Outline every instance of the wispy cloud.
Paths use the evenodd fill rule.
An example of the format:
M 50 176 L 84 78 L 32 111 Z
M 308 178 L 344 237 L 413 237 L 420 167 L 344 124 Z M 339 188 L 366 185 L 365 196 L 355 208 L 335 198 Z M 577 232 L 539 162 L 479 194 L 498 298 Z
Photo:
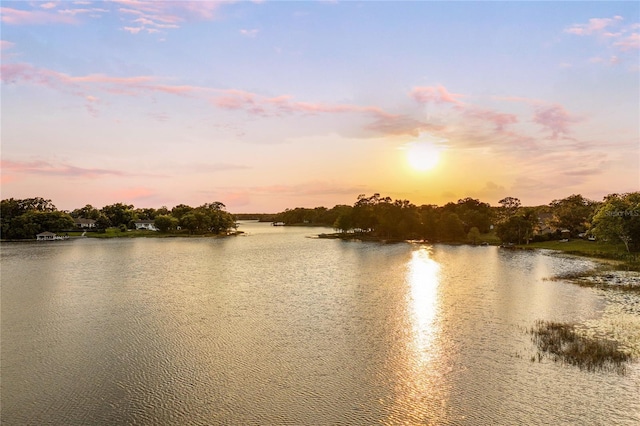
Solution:
M 518 123 L 518 118 L 515 114 L 498 112 L 490 109 L 473 106 L 465 108 L 463 113 L 465 117 L 491 123 L 495 126 L 495 130 L 501 132 L 509 125 Z
M 417 102 L 425 104 L 427 103 L 444 104 L 464 105 L 464 103 L 457 98 L 465 97 L 463 95 L 449 92 L 445 87 L 440 85 L 436 86 L 422 86 L 414 87 L 411 91 L 411 97 Z
M 259 31 L 258 29 L 241 29 L 240 32 L 240 34 L 246 37 L 253 38 L 255 38 L 257 35 Z
M 73 24 L 78 22 L 73 15 L 61 14 L 44 10 L 27 10 L 4 7 L 0 7 L 1 22 L 5 24 L 14 25 L 32 25 L 55 24 Z
M 129 25 L 125 25 L 122 29 L 133 34 L 137 34 L 141 32 L 154 33 L 164 30 L 180 28 L 183 23 L 192 20 L 212 20 L 218 17 L 218 9 L 227 2 L 191 1 L 169 2 L 153 1 L 131 0 L 114 0 L 114 2 L 119 4 L 124 7 L 118 8 L 118 12 L 124 16 L 133 15 L 135 19 L 129 19 Z
M 407 115 L 384 115 L 380 114 L 375 117 L 373 122 L 367 125 L 366 128 L 375 132 L 375 133 L 387 135 L 407 135 L 418 136 L 421 132 L 438 130 L 443 130 L 443 126 L 434 124 L 430 124 Z
M 109 10 L 101 8 L 74 8 L 72 9 L 64 9 L 58 10 L 58 13 L 62 15 L 76 16 L 77 15 L 87 15 L 93 18 L 97 18 L 101 16 L 101 14 L 110 12 Z
M 80 76 L 73 76 L 48 69 L 38 68 L 26 63 L 8 63 L 0 66 L 0 78 L 6 84 L 25 84 L 41 86 L 73 95 L 81 97 L 88 113 L 94 117 L 98 115 L 98 106 L 103 101 L 95 94 L 99 92 L 123 96 L 138 96 L 162 94 L 196 98 L 210 103 L 218 108 L 233 111 L 242 111 L 248 114 L 263 117 L 300 115 L 359 114 L 374 120 L 368 129 L 385 134 L 412 134 L 431 127 L 409 117 L 390 113 L 377 106 L 339 103 L 326 103 L 299 101 L 290 95 L 264 96 L 257 93 L 236 89 L 222 89 L 198 86 L 165 84 L 162 77 L 152 76 L 117 77 L 101 74 L 92 74 Z M 154 116 L 158 120 L 166 117 Z
M 117 77 L 100 74 L 92 74 L 81 76 L 73 76 L 48 69 L 38 68 L 26 63 L 9 63 L 0 66 L 1 80 L 7 84 L 17 84 L 24 83 L 38 85 L 69 92 L 83 97 L 87 96 L 86 92 L 91 90 L 99 90 L 113 94 L 128 95 L 134 95 L 142 93 L 163 93 L 186 96 L 198 92 L 202 92 L 209 89 L 195 86 L 162 84 L 159 78 L 150 76 Z
M 200 20 L 215 20 L 218 16 L 218 9 L 228 2 L 222 1 L 163 1 L 131 0 L 113 0 L 109 2 L 100 2 L 101 7 L 88 7 L 92 3 L 87 1 L 65 2 L 50 1 L 45 3 L 29 2 L 22 2 L 20 8 L 4 7 L 0 8 L 1 19 L 4 24 L 19 25 L 76 24 L 87 18 L 98 18 L 107 13 L 117 14 L 125 24 L 120 27 L 121 30 L 134 34 L 144 33 L 151 34 L 179 28 L 183 23 Z M 248 30 L 247 36 L 254 36 L 256 30 Z
M 43 161 L 33 161 L 29 162 L 2 160 L 0 164 L 4 172 L 27 174 L 32 174 L 48 176 L 62 176 L 78 178 L 97 178 L 105 176 L 126 176 L 129 174 L 116 170 L 96 168 L 86 168 L 65 164 L 58 165 Z
M 640 33 L 636 32 L 624 37 L 613 43 L 613 46 L 618 48 L 624 51 L 640 49 Z
M 557 104 L 540 106 L 535 110 L 533 121 L 552 133 L 550 138 L 555 139 L 559 137 L 567 137 L 570 133 L 570 126 L 582 120 L 581 119 L 571 114 L 562 106 Z
M 640 48 L 640 22 L 625 24 L 623 17 L 617 15 L 611 18 L 591 18 L 588 23 L 580 24 L 576 24 L 564 29 L 565 33 L 571 34 L 577 36 L 589 36 L 597 39 L 600 46 L 603 46 L 610 52 L 606 55 L 609 59 L 603 59 L 601 55 L 589 58 L 589 63 L 598 63 L 610 65 L 615 65 L 623 63 L 625 59 L 629 59 L 629 52 L 637 52 Z M 637 57 L 632 58 L 637 64 Z
M 96 117 L 98 116 L 98 106 L 100 103 L 100 99 L 96 97 L 91 95 L 87 95 L 85 98 L 86 102 L 85 103 L 85 107 L 87 111 L 91 116 Z
M 218 90 L 222 95 L 214 98 L 214 103 L 220 108 L 232 110 L 243 110 L 252 114 L 265 116 L 268 115 L 277 115 L 298 113 L 309 114 L 334 113 L 363 113 L 378 116 L 392 116 L 380 108 L 375 106 L 364 106 L 348 104 L 333 104 L 295 101 L 293 96 L 289 95 L 282 95 L 274 97 L 266 97 L 247 91 L 232 89 L 226 90 Z
M 575 24 L 565 29 L 566 33 L 583 36 L 586 35 L 598 34 L 602 34 L 606 28 L 617 25 L 621 21 L 624 19 L 620 16 L 615 16 L 612 18 L 595 18 L 589 19 L 588 23 L 582 24 Z
M 16 44 L 5 40 L 0 40 L 0 50 L 4 50 L 12 48 L 12 47 Z

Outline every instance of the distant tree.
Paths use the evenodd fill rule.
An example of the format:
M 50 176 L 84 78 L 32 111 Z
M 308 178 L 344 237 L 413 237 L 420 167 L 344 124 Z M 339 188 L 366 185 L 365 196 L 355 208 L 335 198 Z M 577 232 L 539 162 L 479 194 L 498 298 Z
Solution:
M 39 197 L 29 198 L 20 200 L 20 204 L 23 211 L 32 211 L 49 212 L 57 210 L 50 200 Z
M 212 203 L 206 203 L 198 208 L 192 209 L 185 213 L 188 209 L 183 209 L 178 213 L 183 215 L 179 222 L 181 226 L 187 229 L 192 233 L 202 233 L 211 232 L 216 234 L 227 231 L 236 227 L 235 219 L 233 215 L 225 210 L 224 204 L 220 202 L 214 202 Z
M 155 227 L 161 232 L 167 232 L 177 227 L 179 222 L 176 218 L 169 215 L 160 215 L 155 218 L 154 223 Z
M 154 220 L 155 218 L 158 214 L 156 209 L 154 208 L 138 208 L 134 210 L 135 217 L 139 220 Z
M 161 207 L 155 211 L 156 217 L 160 215 L 170 215 L 171 213 L 171 211 L 165 206 L 163 206 Z
M 517 198 L 513 197 L 505 197 L 499 201 L 500 207 L 499 212 L 500 210 L 500 220 L 504 222 L 505 221 L 514 216 L 517 212 L 521 205 L 521 201 Z
M 475 245 L 479 239 L 481 235 L 479 229 L 476 227 L 472 227 L 467 235 L 467 239 L 473 244 Z
M 437 209 L 437 206 L 431 205 L 422 205 L 418 210 L 419 217 L 420 223 L 419 234 L 423 239 L 434 240 L 438 238 L 437 232 L 439 225 L 439 221 L 440 221 Z
M 334 229 L 338 230 L 341 232 L 347 232 L 353 229 L 353 219 L 350 211 L 349 213 L 344 213 L 340 214 L 336 220 L 333 225 Z
M 95 226 L 97 231 L 100 233 L 104 233 L 109 226 L 110 226 L 110 222 L 109 220 L 104 214 L 100 213 L 100 214 L 96 220 Z
M 181 219 L 187 214 L 194 210 L 194 208 L 190 206 L 184 204 L 180 204 L 174 207 L 173 207 L 171 211 L 171 215 L 179 220 L 183 220 Z
M 462 241 L 465 235 L 464 230 L 464 225 L 456 213 L 445 213 L 444 217 L 441 221 L 441 239 L 449 241 Z
M 121 225 L 130 226 L 135 219 L 134 206 L 121 203 L 117 203 L 110 205 L 106 206 L 101 209 L 101 213 L 102 213 L 109 219 L 111 226 L 118 227 Z
M 75 218 L 81 218 L 97 220 L 101 213 L 98 209 L 94 207 L 90 204 L 86 204 L 85 207 L 73 210 L 70 215 Z
M 360 194 L 356 202 L 353 207 L 352 215 L 354 228 L 356 228 L 364 231 L 375 230 L 378 223 L 378 219 L 374 213 L 374 209 L 380 201 L 380 193 L 376 193 L 369 197 L 364 194 Z
M 9 198 L 0 202 L 1 227 L 0 229 L 2 238 L 13 239 L 33 239 L 39 233 L 45 231 L 58 232 L 74 228 L 74 220 L 70 215 L 64 212 L 58 211 L 51 201 L 40 197 L 20 199 Z
M 236 227 L 235 219 L 232 214 L 225 211 L 226 206 L 220 202 L 216 201 L 211 203 L 206 203 L 196 209 L 196 215 L 201 212 L 205 219 L 206 225 L 202 225 L 204 230 L 205 229 L 216 234 L 228 231 L 228 230 Z
M 587 199 L 580 195 L 575 194 L 560 200 L 553 200 L 549 205 L 555 218 L 552 225 L 562 229 L 568 229 L 573 234 L 585 232 L 589 227 L 598 203 Z
M 506 221 L 498 224 L 496 230 L 497 235 L 504 243 L 508 242 L 521 244 L 532 239 L 536 216 L 531 209 L 527 209 L 527 210 L 517 215 L 509 217 Z
M 182 227 L 188 230 L 191 235 L 200 229 L 198 228 L 199 224 L 194 213 L 188 213 L 184 215 L 183 215 L 179 222 Z
M 612 242 L 622 242 L 628 252 L 640 250 L 640 192 L 635 192 L 624 194 L 612 194 L 607 196 L 595 215 L 593 219 L 593 225 L 590 231 L 600 239 Z

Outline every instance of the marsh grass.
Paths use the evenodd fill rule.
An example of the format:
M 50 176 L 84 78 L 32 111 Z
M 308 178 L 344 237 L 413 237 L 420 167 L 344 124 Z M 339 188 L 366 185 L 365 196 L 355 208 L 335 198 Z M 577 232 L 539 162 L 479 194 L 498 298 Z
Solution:
M 582 370 L 593 371 L 613 371 L 623 375 L 626 371 L 626 364 L 632 360 L 632 356 L 622 351 L 618 342 L 599 338 L 586 337 L 576 333 L 574 326 L 570 324 L 538 320 L 530 330 L 533 342 L 538 346 L 537 360 L 539 361 L 547 355 L 554 361 L 576 366 Z M 535 361 L 535 355 L 531 361 Z
M 640 293 L 640 286 L 638 283 L 626 282 L 615 276 L 615 270 L 610 267 L 600 267 L 600 268 L 583 271 L 562 273 L 549 278 L 545 278 L 545 280 L 563 280 L 568 281 L 583 287 L 587 287 L 605 289 L 613 289 L 630 292 Z

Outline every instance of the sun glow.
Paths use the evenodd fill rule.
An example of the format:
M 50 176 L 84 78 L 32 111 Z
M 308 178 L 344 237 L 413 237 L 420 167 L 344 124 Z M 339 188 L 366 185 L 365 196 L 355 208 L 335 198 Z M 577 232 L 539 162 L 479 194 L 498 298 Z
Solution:
M 437 146 L 430 142 L 412 142 L 406 146 L 406 152 L 408 163 L 414 170 L 421 171 L 427 171 L 433 169 L 439 162 L 440 153 Z

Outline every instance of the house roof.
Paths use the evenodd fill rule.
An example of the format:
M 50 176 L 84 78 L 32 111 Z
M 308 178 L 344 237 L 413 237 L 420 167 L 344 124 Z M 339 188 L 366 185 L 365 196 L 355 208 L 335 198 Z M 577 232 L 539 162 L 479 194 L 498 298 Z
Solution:
M 136 224 L 154 224 L 155 221 L 153 220 L 138 220 L 133 222 Z
M 76 218 L 75 221 L 75 223 L 84 224 L 94 224 L 96 221 L 92 219 L 80 218 Z

